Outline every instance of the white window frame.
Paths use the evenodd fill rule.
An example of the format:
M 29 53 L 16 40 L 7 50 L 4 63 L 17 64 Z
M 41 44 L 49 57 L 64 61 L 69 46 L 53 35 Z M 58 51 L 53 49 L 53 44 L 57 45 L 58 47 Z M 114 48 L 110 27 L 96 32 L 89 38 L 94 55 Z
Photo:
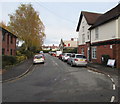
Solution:
M 99 39 L 99 28 L 97 28 L 99 27 L 95 28 L 95 38 L 96 40 Z
M 92 59 L 97 59 L 97 48 L 96 47 L 92 47 Z
M 84 48 L 81 48 L 81 54 L 85 55 L 84 54 Z
M 90 40 L 90 35 L 88 30 L 87 35 L 87 39 Z
M 82 30 L 84 33 L 85 26 L 82 26 Z
M 82 43 L 85 43 L 85 34 L 82 34 Z

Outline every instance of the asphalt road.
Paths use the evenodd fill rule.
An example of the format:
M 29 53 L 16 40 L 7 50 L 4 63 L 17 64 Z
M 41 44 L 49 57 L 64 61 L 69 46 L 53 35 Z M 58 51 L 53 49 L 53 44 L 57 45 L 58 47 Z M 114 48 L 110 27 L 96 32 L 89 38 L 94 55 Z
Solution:
M 111 80 L 106 76 L 104 74 L 96 73 L 87 69 L 86 67 L 72 67 L 64 62 L 55 57 L 49 56 L 51 55 L 45 54 L 46 60 L 45 64 L 37 64 L 33 66 L 31 71 L 26 75 L 19 79 L 10 82 L 4 83 L 3 82 L 2 89 L 2 98 L 3 96 L 2 101 L 5 102 L 110 102 L 112 98 L 113 94 L 115 97 L 117 96 L 117 91 L 114 91 L 113 88 Z M 113 101 L 117 101 L 117 97 L 115 100 Z

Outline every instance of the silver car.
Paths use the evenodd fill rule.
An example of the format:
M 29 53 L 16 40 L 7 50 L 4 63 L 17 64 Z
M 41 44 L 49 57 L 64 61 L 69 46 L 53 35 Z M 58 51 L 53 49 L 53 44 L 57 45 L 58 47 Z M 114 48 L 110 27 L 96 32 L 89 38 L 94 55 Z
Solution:
M 72 54 L 70 53 L 64 53 L 62 57 L 63 62 L 64 61 L 65 61 L 69 60 L 67 59 L 70 58 Z
M 40 54 L 36 55 L 35 55 L 33 59 L 33 64 L 40 63 L 44 63 L 45 62 L 45 58 L 44 55 Z
M 85 56 L 81 54 L 73 54 L 67 61 L 67 63 L 71 65 L 72 66 L 87 66 L 87 60 Z

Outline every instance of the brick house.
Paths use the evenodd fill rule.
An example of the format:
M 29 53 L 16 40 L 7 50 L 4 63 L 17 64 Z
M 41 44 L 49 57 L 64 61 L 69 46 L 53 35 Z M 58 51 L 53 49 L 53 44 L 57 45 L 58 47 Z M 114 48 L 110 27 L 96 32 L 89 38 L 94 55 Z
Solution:
M 85 11 L 82 11 L 80 15 L 79 21 L 77 27 L 76 31 L 78 32 L 78 53 L 83 54 L 86 56 L 89 61 L 91 60 L 90 55 L 90 43 L 91 39 L 90 41 L 91 37 L 90 34 L 90 30 L 88 30 L 95 22 L 98 17 L 102 15 L 98 13 L 89 12 Z
M 100 63 L 102 63 L 102 55 L 109 55 L 110 59 L 115 59 L 116 63 L 116 67 L 119 68 L 120 68 L 120 4 L 118 4 L 118 5 L 105 13 L 97 17 L 97 18 L 93 24 L 86 30 L 84 31 L 89 31 L 90 39 L 90 44 L 87 43 L 87 41 L 85 41 L 84 46 L 84 51 L 85 49 L 84 53 L 88 58 L 89 56 L 89 61 Z M 80 30 L 78 27 L 77 29 L 79 32 L 80 35 Z M 80 50 L 81 48 L 79 49 L 79 53 L 83 52 Z M 83 41 L 83 37 L 82 40 L 80 41 Z M 89 49 L 89 53 L 88 51 Z M 81 28 L 81 25 L 80 26 Z
M 2 50 L 1 48 L 2 52 L 1 54 L 4 55 L 11 55 L 15 56 L 16 54 L 16 41 L 17 37 L 5 29 L 1 27 L 0 28 L 0 34 L 1 40 L 0 40 L 2 44 L 1 47 L 2 45 Z

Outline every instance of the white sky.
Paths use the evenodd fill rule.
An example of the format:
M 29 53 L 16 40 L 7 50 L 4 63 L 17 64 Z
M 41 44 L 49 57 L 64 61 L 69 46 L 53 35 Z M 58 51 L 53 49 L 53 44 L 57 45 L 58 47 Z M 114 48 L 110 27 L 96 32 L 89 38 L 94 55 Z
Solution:
M 40 2 L 43 0 L 1 0 L 0 3 L 0 21 L 4 21 L 7 24 L 9 22 L 9 18 L 8 14 L 16 13 L 15 12 L 15 11 L 21 3 L 26 3 L 25 1 L 29 1 L 27 3 L 31 3 L 36 11 L 38 11 L 40 15 L 40 18 L 43 22 L 45 26 L 45 30 L 46 38 L 44 44 L 46 45 L 50 45 L 54 44 L 58 45 L 60 42 L 61 38 L 64 40 L 68 40 L 72 38 L 76 38 L 78 37 L 78 33 L 76 33 L 76 29 L 81 11 L 87 11 L 100 13 L 104 13 L 117 5 L 119 0 L 96 0 L 100 2 L 95 2 L 95 0 L 89 0 L 89 3 L 88 0 L 84 0 L 84 3 L 83 0 L 70 0 L 67 2 L 68 0 L 64 0 L 64 2 L 61 1 L 63 0 L 57 0 L 62 2 L 57 2 L 54 0 L 49 0 L 49 2 L 45 2 L 48 0 L 44 0 L 44 2 Z M 25 2 L 17 2 L 19 1 L 23 1 Z

